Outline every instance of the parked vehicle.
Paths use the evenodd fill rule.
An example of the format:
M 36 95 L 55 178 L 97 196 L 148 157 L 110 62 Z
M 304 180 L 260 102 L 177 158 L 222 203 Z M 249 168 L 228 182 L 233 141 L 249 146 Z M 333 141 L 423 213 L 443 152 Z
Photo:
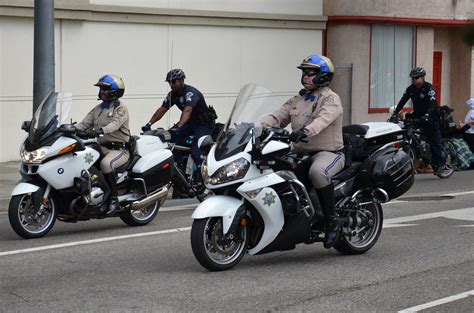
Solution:
M 207 188 L 214 193 L 197 207 L 192 215 L 191 244 L 194 255 L 201 265 L 211 271 L 227 270 L 238 264 L 247 252 L 251 255 L 294 249 L 297 243 L 309 244 L 323 241 L 325 228 L 323 216 L 317 195 L 306 176 L 309 157 L 292 153 L 289 138 L 289 131 L 281 128 L 262 129 L 254 127 L 253 123 L 281 106 L 285 99 L 260 86 L 251 84 L 243 87 L 239 94 L 226 127 L 216 143 L 208 136 L 200 139 L 200 147 L 208 147 L 209 152 L 202 166 L 202 175 Z M 376 243 L 382 231 L 383 219 L 382 203 L 398 197 L 410 189 L 414 182 L 413 164 L 407 154 L 402 150 L 382 145 L 362 161 L 347 162 L 345 169 L 333 178 L 336 198 L 336 212 L 344 221 L 340 237 L 334 248 L 342 254 L 362 254 L 371 249 Z
M 41 104 L 30 121 L 24 122 L 22 128 L 29 133 L 21 148 L 21 162 L 20 171 L 22 180 L 13 190 L 9 206 L 9 220 L 12 227 L 17 234 L 25 238 L 36 238 L 44 236 L 51 230 L 57 219 L 63 222 L 73 222 L 110 217 L 120 217 L 127 225 L 136 226 L 148 224 L 155 218 L 159 209 L 167 197 L 174 160 L 171 152 L 165 143 L 155 136 L 133 136 L 129 145 L 131 156 L 130 161 L 117 170 L 117 187 L 121 209 L 109 216 L 102 212 L 101 207 L 107 206 L 110 189 L 100 169 L 101 150 L 94 139 L 85 140 L 76 136 L 76 130 L 73 124 L 64 124 L 72 103 L 62 101 L 58 101 L 55 111 Z
M 420 122 L 418 119 L 408 118 L 401 120 L 396 117 L 391 119 L 391 122 L 399 125 L 403 128 L 404 137 L 401 143 L 401 147 L 406 151 L 414 162 L 420 162 L 421 167 L 426 167 L 432 163 L 432 158 L 430 145 L 426 138 L 426 137 L 422 130 L 418 126 Z M 456 171 L 457 157 L 456 149 L 449 136 L 445 136 L 441 140 L 444 156 L 444 161 L 446 165 L 446 169 L 435 174 L 440 178 L 448 178 Z

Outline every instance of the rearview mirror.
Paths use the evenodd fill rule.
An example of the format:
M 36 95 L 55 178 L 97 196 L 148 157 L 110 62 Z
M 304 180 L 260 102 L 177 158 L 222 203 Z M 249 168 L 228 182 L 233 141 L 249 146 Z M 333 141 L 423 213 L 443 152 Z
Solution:
M 24 121 L 21 126 L 21 129 L 25 131 L 25 132 L 29 132 L 31 127 L 31 121 Z
M 206 135 L 201 137 L 200 137 L 197 144 L 198 148 L 207 151 L 209 151 L 211 146 L 215 143 L 210 135 Z

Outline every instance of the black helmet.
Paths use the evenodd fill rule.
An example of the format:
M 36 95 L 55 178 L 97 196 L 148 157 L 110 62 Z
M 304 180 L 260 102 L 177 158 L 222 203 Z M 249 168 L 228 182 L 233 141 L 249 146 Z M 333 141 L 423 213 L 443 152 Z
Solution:
M 115 75 L 111 75 L 107 74 L 107 75 L 102 76 L 94 86 L 97 86 L 103 89 L 105 89 L 109 90 L 108 97 L 110 100 L 114 100 L 119 98 L 123 96 L 125 90 L 125 86 L 123 80 L 119 77 Z
M 168 82 L 170 82 L 174 80 L 178 80 L 186 78 L 185 73 L 180 69 L 172 69 L 167 73 L 165 81 Z
M 425 70 L 421 67 L 417 67 L 413 69 L 412 69 L 409 75 L 411 78 L 418 77 L 422 77 L 426 76 L 426 74 Z

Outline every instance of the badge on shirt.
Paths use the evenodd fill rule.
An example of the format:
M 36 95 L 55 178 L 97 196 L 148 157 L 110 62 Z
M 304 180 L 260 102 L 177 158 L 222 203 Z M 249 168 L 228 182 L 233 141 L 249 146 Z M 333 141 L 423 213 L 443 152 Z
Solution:
M 195 95 L 191 92 L 187 92 L 185 96 L 186 98 L 186 102 L 191 102 L 192 98 L 193 95 Z
M 110 118 L 114 117 L 113 116 L 113 112 L 110 112 L 106 115 Z
M 123 107 L 119 107 L 117 110 L 118 115 L 120 116 L 124 116 L 126 112 L 125 108 Z

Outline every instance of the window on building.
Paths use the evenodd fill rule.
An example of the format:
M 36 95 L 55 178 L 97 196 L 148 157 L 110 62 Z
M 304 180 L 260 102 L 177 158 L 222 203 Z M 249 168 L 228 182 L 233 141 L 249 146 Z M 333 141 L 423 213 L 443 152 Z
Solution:
M 391 107 L 396 105 L 407 87 L 411 82 L 408 74 L 413 67 L 414 54 L 414 39 L 415 31 L 414 27 L 383 25 L 372 25 L 371 52 L 370 94 L 370 112 L 386 112 Z M 411 101 L 404 106 L 407 107 L 411 106 Z

